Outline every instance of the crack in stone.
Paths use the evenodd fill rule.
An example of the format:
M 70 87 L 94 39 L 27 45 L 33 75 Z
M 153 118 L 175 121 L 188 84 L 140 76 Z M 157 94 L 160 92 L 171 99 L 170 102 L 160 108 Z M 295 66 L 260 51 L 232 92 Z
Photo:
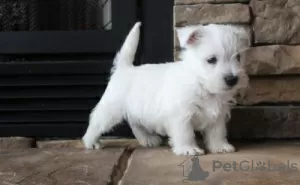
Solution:
M 19 184 L 20 184 L 25 181 L 29 178 L 33 177 L 31 176 L 35 176 L 41 173 L 39 172 L 34 172 L 30 174 L 18 182 L 16 183 Z
M 119 158 L 117 163 L 114 167 L 111 175 L 110 180 L 107 185 L 119 185 L 119 183 L 123 178 L 128 167 L 128 163 L 131 156 L 134 150 L 134 148 L 127 147 L 129 148 L 126 148 Z
M 48 178 L 54 181 L 53 183 L 56 184 L 58 183 L 58 180 L 54 177 L 52 175 L 57 172 L 63 170 L 65 170 L 74 166 L 74 164 L 70 163 L 67 164 L 63 166 L 53 170 L 53 171 L 47 173 L 46 176 Z
M 282 74 L 284 71 L 288 71 L 290 69 L 294 68 L 296 64 L 295 60 L 292 54 L 289 53 L 286 47 L 279 46 L 281 47 L 279 47 L 280 49 L 286 56 L 287 57 L 293 62 L 290 62 L 294 65 L 293 66 L 289 65 L 288 67 L 281 64 L 280 65 L 280 61 L 282 63 L 286 61 L 280 60 L 279 59 L 278 65 L 279 65 L 281 66 L 277 66 L 277 70 L 278 68 Z

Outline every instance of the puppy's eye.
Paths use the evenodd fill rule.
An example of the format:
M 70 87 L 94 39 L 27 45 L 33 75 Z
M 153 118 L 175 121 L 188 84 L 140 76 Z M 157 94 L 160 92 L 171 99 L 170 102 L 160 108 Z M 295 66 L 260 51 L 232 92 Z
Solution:
M 210 58 L 206 61 L 210 64 L 216 64 L 217 62 L 217 58 L 216 57 L 212 57 Z
M 240 62 L 240 54 L 237 54 L 236 57 L 237 61 Z

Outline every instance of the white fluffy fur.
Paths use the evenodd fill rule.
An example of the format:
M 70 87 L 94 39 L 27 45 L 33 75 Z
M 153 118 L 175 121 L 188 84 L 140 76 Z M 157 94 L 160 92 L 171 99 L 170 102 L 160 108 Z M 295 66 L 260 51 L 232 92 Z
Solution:
M 160 145 L 161 141 L 160 135 L 168 136 L 173 152 L 178 155 L 187 155 L 204 154 L 204 150 L 198 147 L 195 139 L 194 130 L 203 133 L 208 150 L 213 153 L 234 152 L 234 147 L 226 140 L 226 123 L 230 117 L 230 102 L 234 101 L 234 96 L 238 89 L 247 87 L 248 79 L 241 63 L 237 61 L 236 54 L 246 49 L 249 45 L 249 38 L 247 32 L 241 28 L 232 26 L 211 24 L 206 26 L 199 25 L 177 29 L 180 45 L 186 49 L 181 55 L 182 61 L 178 62 L 159 64 L 148 64 L 140 66 L 132 66 L 139 39 L 139 31 L 141 23 L 136 23 L 125 40 L 124 44 L 114 60 L 114 65 L 111 77 L 106 90 L 101 99 L 91 113 L 89 126 L 83 140 L 86 148 L 100 148 L 99 136 L 109 131 L 124 119 L 128 121 L 135 136 L 141 145 L 152 147 Z M 226 85 L 224 77 L 231 74 L 239 77 L 238 83 L 231 88 Z M 214 55 L 218 60 L 216 64 L 209 64 L 206 60 Z M 197 37 L 189 43 L 192 35 Z

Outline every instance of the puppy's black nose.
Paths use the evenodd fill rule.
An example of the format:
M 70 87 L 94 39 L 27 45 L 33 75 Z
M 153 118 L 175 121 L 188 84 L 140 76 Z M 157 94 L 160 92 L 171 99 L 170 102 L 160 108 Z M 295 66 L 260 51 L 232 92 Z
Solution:
M 227 76 L 225 76 L 224 79 L 227 85 L 231 87 L 237 84 L 238 80 L 238 77 L 237 76 L 229 75 Z

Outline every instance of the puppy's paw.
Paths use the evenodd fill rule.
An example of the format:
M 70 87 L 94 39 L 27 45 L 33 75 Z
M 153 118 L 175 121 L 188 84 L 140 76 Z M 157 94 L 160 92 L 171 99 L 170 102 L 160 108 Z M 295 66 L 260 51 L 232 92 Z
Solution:
M 174 146 L 172 140 L 170 138 L 168 141 L 168 145 L 171 147 L 173 147 Z
M 86 149 L 95 149 L 97 150 L 102 148 L 101 145 L 100 141 L 97 141 L 93 140 L 86 136 L 85 135 L 82 139 L 83 142 Z
M 173 147 L 172 150 L 176 155 L 187 155 L 191 156 L 198 155 L 204 155 L 205 151 L 204 153 L 204 150 L 199 148 L 200 147 L 187 146 L 184 146 L 180 147 Z
M 140 145 L 147 147 L 156 147 L 161 145 L 162 141 L 161 137 L 157 136 L 148 136 L 139 141 Z
M 221 144 L 213 145 L 208 148 L 211 153 L 228 153 L 235 152 L 235 150 L 234 146 L 228 143 L 223 143 Z

